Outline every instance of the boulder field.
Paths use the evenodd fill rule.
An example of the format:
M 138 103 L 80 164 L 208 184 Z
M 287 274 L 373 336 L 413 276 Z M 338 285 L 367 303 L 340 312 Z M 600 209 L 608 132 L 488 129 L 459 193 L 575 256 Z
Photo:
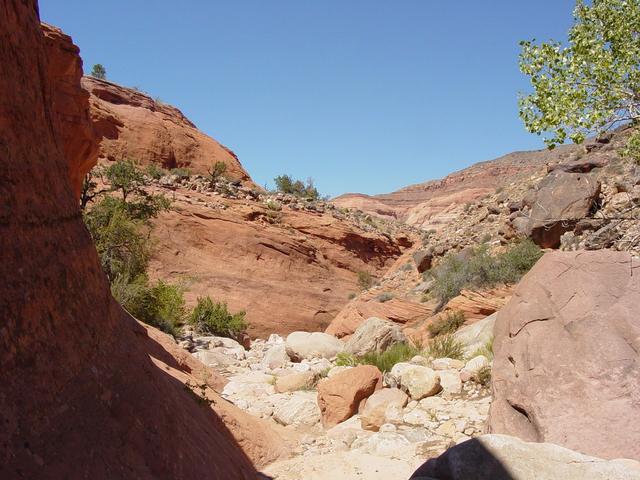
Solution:
M 90 166 L 96 146 L 89 145 L 90 126 L 82 123 L 89 105 L 77 77 L 81 64 L 70 38 L 40 24 L 36 1 L 0 0 L 0 234 L 0 315 L 3 320 L 0 336 L 0 477 L 50 479 L 69 478 L 115 479 L 120 478 L 256 478 L 256 466 L 275 459 L 286 447 L 273 430 L 220 398 L 211 387 L 221 386 L 216 375 L 185 355 L 171 339 L 135 322 L 112 298 L 88 232 L 82 222 L 76 196 L 78 180 Z M 76 122 L 79 128 L 77 136 L 73 134 Z M 208 398 L 200 401 L 197 391 Z

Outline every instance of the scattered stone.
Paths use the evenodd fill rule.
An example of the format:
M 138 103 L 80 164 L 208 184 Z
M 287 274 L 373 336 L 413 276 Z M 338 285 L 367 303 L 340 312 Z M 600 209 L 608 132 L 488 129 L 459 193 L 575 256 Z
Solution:
M 325 428 L 331 427 L 353 416 L 359 409 L 361 402 L 382 387 L 382 374 L 376 367 L 369 365 L 362 365 L 339 373 L 332 377 L 320 381 L 318 385 L 318 403 L 322 416 L 322 422 Z
M 450 369 L 461 370 L 465 366 L 464 362 L 456 359 L 446 358 L 439 358 L 432 361 L 432 368 L 437 371 L 444 370 L 452 370 Z
M 362 428 L 366 430 L 377 431 L 382 425 L 386 423 L 386 413 L 389 406 L 402 408 L 408 403 L 408 396 L 401 390 L 394 388 L 386 388 L 377 391 L 368 398 L 360 415 Z
M 360 325 L 345 345 L 345 351 L 354 355 L 361 356 L 371 352 L 382 352 L 386 350 L 394 344 L 404 341 L 405 337 L 398 325 L 392 322 L 375 317 L 370 317 L 365 322 Z
M 308 332 L 298 331 L 288 335 L 286 341 L 286 352 L 293 361 L 300 361 L 304 359 L 321 358 L 331 359 L 344 350 L 344 343 L 340 340 L 328 334 L 320 332 Z

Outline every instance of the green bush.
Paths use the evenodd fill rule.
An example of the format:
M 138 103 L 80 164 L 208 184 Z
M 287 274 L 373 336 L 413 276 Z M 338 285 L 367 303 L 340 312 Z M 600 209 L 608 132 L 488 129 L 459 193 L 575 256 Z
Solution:
M 142 275 L 131 281 L 124 277 L 118 277 L 112 282 L 111 289 L 114 298 L 132 315 L 139 320 L 156 327 L 165 332 L 172 335 L 176 336 L 187 317 L 187 311 L 184 298 L 185 289 L 182 285 L 168 283 L 160 280 L 154 285 L 149 285 L 146 276 Z
M 118 198 L 106 196 L 93 206 L 84 216 L 85 223 L 94 241 L 104 272 L 112 282 L 116 277 L 135 279 L 146 272 L 151 252 L 147 233 L 145 231 L 142 221 L 132 219 L 124 202 Z
M 448 334 L 446 335 L 441 335 L 432 339 L 429 344 L 428 349 L 429 355 L 435 358 L 449 358 L 463 360 L 464 358 L 464 345 L 456 339 L 453 335 Z
M 374 365 L 382 372 L 387 372 L 391 370 L 395 364 L 408 361 L 415 356 L 421 353 L 420 349 L 407 343 L 398 343 L 393 345 L 383 352 L 371 352 L 361 356 L 355 356 L 344 352 L 337 355 L 336 361 L 336 365 L 341 366 Z
M 357 294 L 353 292 L 352 292 L 347 296 L 348 300 L 352 300 L 356 298 Z
M 299 180 L 294 180 L 290 175 L 281 175 L 274 178 L 277 191 L 315 200 L 319 199 L 320 195 L 311 178 L 307 179 L 306 184 Z
M 362 290 L 366 290 L 372 287 L 374 282 L 373 278 L 371 274 L 365 271 L 362 271 L 358 272 L 357 277 L 358 284 Z
M 479 288 L 492 286 L 502 283 L 510 284 L 518 282 L 525 273 L 530 270 L 542 255 L 541 249 L 528 238 L 511 245 L 506 251 L 495 256 L 490 256 L 487 245 L 482 245 L 477 248 L 465 259 L 455 255 L 449 255 L 442 260 L 439 265 L 430 271 L 430 276 L 434 278 L 435 282 L 432 288 L 433 293 L 440 303 L 440 308 L 460 293 L 463 288 L 474 287 Z
M 155 180 L 158 180 L 166 174 L 167 172 L 162 168 L 153 163 L 151 164 L 150 164 L 146 167 L 145 172 L 148 176 Z
M 112 191 L 119 191 L 122 195 L 122 200 L 126 202 L 129 195 L 133 193 L 141 193 L 142 186 L 145 185 L 144 173 L 137 167 L 133 161 L 129 160 L 123 160 L 114 163 L 105 169 L 105 174 L 107 179 L 110 184 Z
M 247 329 L 247 325 L 245 318 L 246 313 L 243 311 L 233 314 L 228 311 L 227 303 L 221 302 L 215 302 L 208 296 L 198 298 L 196 307 L 193 310 L 189 318 L 189 322 L 195 329 L 199 333 L 235 338 Z
M 179 177 L 180 178 L 189 178 L 191 175 L 191 170 L 187 168 L 183 167 L 177 167 L 179 168 L 174 168 L 170 170 L 170 173 Z
M 220 177 L 221 178 L 227 169 L 227 165 L 222 161 L 216 161 L 211 167 L 208 171 L 208 175 L 210 187 L 212 188 Z
M 637 164 L 640 165 L 640 130 L 637 130 L 630 136 L 627 144 L 625 148 L 620 152 L 623 157 L 630 159 Z
M 457 330 L 465 323 L 465 316 L 463 312 L 459 311 L 449 312 L 434 321 L 427 327 L 429 332 L 432 337 L 454 333 Z

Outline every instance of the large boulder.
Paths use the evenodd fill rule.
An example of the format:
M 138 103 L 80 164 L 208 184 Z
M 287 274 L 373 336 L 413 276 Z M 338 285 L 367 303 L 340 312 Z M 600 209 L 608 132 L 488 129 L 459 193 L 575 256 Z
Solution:
M 315 383 L 316 379 L 316 375 L 311 371 L 304 372 L 295 372 L 277 378 L 275 385 L 276 391 L 280 393 L 306 389 L 311 389 Z
M 551 443 L 527 443 L 513 437 L 502 435 L 485 435 L 454 446 L 438 457 L 429 460 L 414 473 L 410 480 L 587 480 L 640 480 L 640 463 L 632 460 L 604 460 L 584 455 Z
M 498 314 L 495 329 L 492 381 L 494 398 L 488 422 L 489 432 L 513 435 L 529 441 L 552 442 L 587 454 L 605 458 L 640 458 L 640 397 L 640 317 L 638 313 L 640 302 L 640 262 L 626 253 L 602 250 L 590 252 L 548 252 L 521 281 L 512 299 Z
M 560 238 L 562 234 L 573 229 L 577 222 L 587 216 L 598 198 L 600 193 L 600 183 L 592 174 L 570 173 L 557 170 L 548 174 L 540 184 L 533 204 L 528 227 L 530 235 L 534 242 L 544 248 L 557 248 L 560 244 Z
M 394 344 L 404 341 L 405 338 L 399 326 L 392 322 L 375 317 L 371 317 L 358 327 L 354 334 L 350 337 L 345 346 L 345 350 L 352 354 L 360 356 L 372 352 L 382 352 Z
M 367 398 L 382 387 L 382 374 L 375 366 L 367 365 L 361 365 L 339 373 L 318 383 L 317 401 L 322 415 L 322 421 L 325 428 L 329 428 L 351 417 L 358 411 L 362 401 Z
M 322 358 L 331 359 L 344 350 L 344 343 L 340 340 L 331 335 L 320 332 L 308 332 L 299 331 L 288 334 L 286 341 L 286 352 L 293 361 L 300 361 L 305 359 Z
M 492 341 L 494 334 L 494 327 L 497 316 L 497 312 L 470 325 L 464 326 L 454 333 L 454 337 L 464 346 L 464 350 L 465 356 L 469 357 L 470 356 L 479 349 L 485 346 Z
M 385 422 L 387 407 L 391 407 L 404 408 L 408 402 L 408 396 L 402 391 L 396 388 L 386 388 L 377 391 L 368 398 L 360 415 L 362 428 L 366 430 L 378 431 Z

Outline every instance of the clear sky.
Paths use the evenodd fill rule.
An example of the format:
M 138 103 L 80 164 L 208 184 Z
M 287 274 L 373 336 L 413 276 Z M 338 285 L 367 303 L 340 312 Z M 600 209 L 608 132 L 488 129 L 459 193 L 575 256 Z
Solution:
M 346 192 L 381 193 L 442 176 L 480 161 L 491 159 L 512 151 L 544 147 L 540 138 L 525 131 L 517 112 L 517 92 L 528 89 L 528 82 L 518 71 L 519 39 L 564 39 L 572 20 L 573 0 L 439 0 L 230 0 L 224 1 L 112 0 L 105 2 L 70 0 L 40 0 L 41 19 L 60 27 L 80 46 L 86 72 L 95 62 L 105 65 L 109 80 L 128 86 L 135 86 L 179 108 L 202 130 L 235 151 L 254 180 L 263 185 L 282 172 L 301 178 L 312 177 L 322 193 L 334 196 Z

